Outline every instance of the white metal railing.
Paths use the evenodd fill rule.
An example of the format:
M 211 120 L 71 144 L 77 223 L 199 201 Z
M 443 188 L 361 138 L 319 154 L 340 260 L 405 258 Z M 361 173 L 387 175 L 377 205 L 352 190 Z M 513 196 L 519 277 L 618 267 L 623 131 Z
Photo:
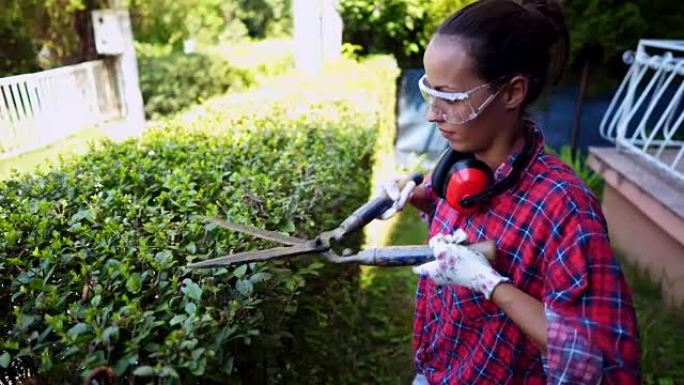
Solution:
M 102 60 L 97 60 L 35 73 L 0 78 L 0 160 L 41 147 L 66 137 L 84 128 L 122 116 L 117 83 L 112 64 Z
M 637 155 L 680 180 L 684 180 L 684 98 L 684 41 L 666 40 L 640 40 L 636 53 L 628 50 L 623 57 L 624 62 L 631 65 L 624 79 L 614 96 L 600 124 L 600 133 L 602 137 L 615 143 L 619 148 L 623 148 Z

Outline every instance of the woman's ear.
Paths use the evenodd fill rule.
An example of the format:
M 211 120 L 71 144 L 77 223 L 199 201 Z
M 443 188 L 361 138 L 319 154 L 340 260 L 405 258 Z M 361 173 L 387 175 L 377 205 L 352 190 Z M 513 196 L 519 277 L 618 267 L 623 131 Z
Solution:
M 509 81 L 505 91 L 504 97 L 504 101 L 506 109 L 521 109 L 528 93 L 529 81 L 526 77 L 520 75 L 516 75 Z

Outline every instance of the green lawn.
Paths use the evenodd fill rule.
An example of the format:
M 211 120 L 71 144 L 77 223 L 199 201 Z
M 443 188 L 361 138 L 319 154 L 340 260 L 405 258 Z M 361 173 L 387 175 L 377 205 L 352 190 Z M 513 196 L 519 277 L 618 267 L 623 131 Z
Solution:
M 38 170 L 45 170 L 52 164 L 58 164 L 60 159 L 68 160 L 75 156 L 85 154 L 89 149 L 89 143 L 98 141 L 107 137 L 106 133 L 98 128 L 93 127 L 84 130 L 44 148 L 36 150 L 14 157 L 8 159 L 0 160 L 0 181 L 11 177 L 14 172 L 21 174 Z

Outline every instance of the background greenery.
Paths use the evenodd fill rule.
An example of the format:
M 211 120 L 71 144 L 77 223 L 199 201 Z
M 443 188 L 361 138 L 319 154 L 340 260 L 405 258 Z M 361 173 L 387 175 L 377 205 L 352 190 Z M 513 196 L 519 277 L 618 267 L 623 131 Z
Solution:
M 680 39 L 684 37 L 684 15 L 681 11 L 681 5 L 667 0 L 650 1 L 646 0 L 618 1 L 594 0 L 563 1 L 563 6 L 571 33 L 573 62 L 577 65 L 588 59 L 603 65 L 616 66 L 616 71 L 625 72 L 620 58 L 625 49 L 634 49 L 640 38 Z M 473 0 L 340 0 L 340 6 L 345 25 L 345 41 L 360 45 L 365 53 L 390 52 L 396 57 L 402 67 L 420 67 L 422 63 L 422 53 L 430 37 L 445 18 Z
M 228 62 L 219 56 L 200 53 L 185 54 L 172 52 L 166 55 L 152 55 L 138 54 L 140 88 L 143 96 L 145 111 L 147 118 L 155 119 L 165 115 L 177 112 L 184 108 L 200 103 L 210 96 L 226 93 L 229 89 L 235 91 L 246 88 L 254 83 L 254 77 L 250 71 L 235 68 Z
M 136 39 L 146 43 L 172 46 L 176 50 L 180 50 L 185 39 L 191 38 L 205 44 L 233 42 L 246 38 L 258 39 L 292 34 L 291 0 L 128 0 Z M 87 47 L 90 39 L 88 10 L 107 6 L 107 0 L 1 0 L 0 6 L 3 10 L 0 18 L 0 76 L 17 73 L 94 58 L 94 52 Z M 655 38 L 678 39 L 684 38 L 684 17 L 679 2 L 667 0 L 631 0 L 627 1 L 575 0 L 563 3 L 571 31 L 573 62 L 579 67 L 586 59 L 622 73 L 621 54 L 627 49 L 633 49 L 640 38 Z M 422 52 L 431 35 L 443 19 L 472 0 L 339 0 L 339 6 L 344 22 L 344 41 L 360 46 L 363 53 L 392 53 L 402 67 L 420 66 Z M 50 50 L 50 55 L 37 59 L 36 54 L 44 47 Z
M 193 39 L 199 44 L 230 43 L 246 39 L 259 39 L 267 37 L 286 36 L 291 34 L 292 22 L 290 0 L 127 0 L 135 38 L 142 43 L 171 46 L 174 51 L 181 51 L 183 40 Z M 90 10 L 109 7 L 108 0 L 0 0 L 0 77 L 34 71 L 97 58 L 92 41 Z

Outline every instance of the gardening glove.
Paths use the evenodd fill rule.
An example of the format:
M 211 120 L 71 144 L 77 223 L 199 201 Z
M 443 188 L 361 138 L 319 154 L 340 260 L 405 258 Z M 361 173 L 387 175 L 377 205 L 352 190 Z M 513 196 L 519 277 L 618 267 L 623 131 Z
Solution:
M 416 187 L 416 183 L 410 179 L 401 190 L 399 184 L 401 177 L 394 177 L 383 182 L 378 186 L 376 196 L 380 196 L 384 193 L 393 200 L 392 206 L 385 211 L 378 219 L 385 220 L 391 218 L 398 212 L 402 210 L 408 201 Z
M 490 299 L 492 293 L 497 285 L 510 279 L 502 276 L 494 270 L 484 255 L 461 244 L 468 238 L 463 230 L 459 229 L 452 235 L 438 234 L 430 240 L 429 245 L 432 249 L 435 260 L 414 267 L 413 271 L 417 274 L 430 276 L 438 285 L 453 284 L 463 286 L 482 293 L 486 299 Z

